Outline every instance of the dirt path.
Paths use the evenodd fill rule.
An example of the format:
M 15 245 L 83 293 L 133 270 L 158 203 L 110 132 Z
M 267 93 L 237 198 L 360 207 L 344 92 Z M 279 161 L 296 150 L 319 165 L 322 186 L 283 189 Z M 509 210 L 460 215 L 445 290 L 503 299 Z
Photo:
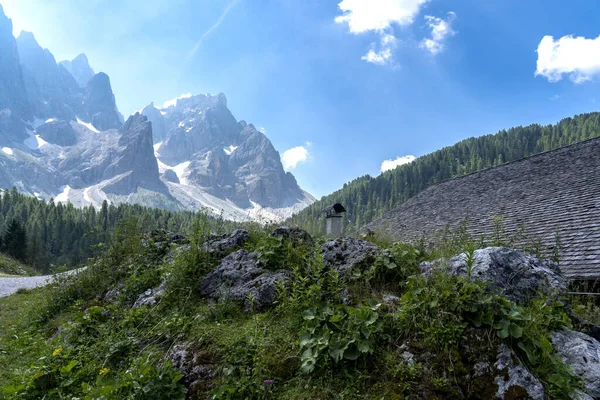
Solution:
M 26 277 L 20 277 L 0 275 L 0 297 L 6 297 L 16 292 L 17 290 L 22 288 L 27 289 L 31 289 L 49 284 L 53 280 L 55 276 L 66 274 L 71 274 L 79 272 L 81 270 L 74 270 L 54 275 Z

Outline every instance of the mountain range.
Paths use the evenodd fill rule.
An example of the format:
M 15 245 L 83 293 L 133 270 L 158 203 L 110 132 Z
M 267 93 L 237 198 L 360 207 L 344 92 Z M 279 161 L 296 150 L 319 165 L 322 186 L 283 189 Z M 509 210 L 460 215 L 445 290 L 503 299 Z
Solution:
M 114 203 L 134 203 L 173 210 L 195 210 L 206 209 L 211 213 L 238 220 L 251 219 L 280 220 L 313 203 L 315 199 L 300 188 L 292 174 L 284 171 L 279 154 L 266 136 L 251 124 L 236 120 L 228 108 L 225 94 L 183 95 L 158 107 L 152 103 L 125 120 L 117 107 L 109 76 L 101 72 L 95 73 L 83 53 L 72 60 L 58 62 L 49 50 L 41 47 L 32 33 L 23 31 L 16 39 L 12 33 L 12 23 L 0 7 L 0 187 L 16 187 L 21 191 L 40 198 L 99 208 L 105 200 Z

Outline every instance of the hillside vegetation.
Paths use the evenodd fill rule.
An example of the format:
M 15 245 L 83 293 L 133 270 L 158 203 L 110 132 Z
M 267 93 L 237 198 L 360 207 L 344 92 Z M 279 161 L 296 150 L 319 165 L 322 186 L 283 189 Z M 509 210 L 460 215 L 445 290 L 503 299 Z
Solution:
M 524 127 L 518 127 L 500 131 L 496 134 L 467 139 L 448 147 L 418 158 L 413 162 L 384 173 L 374 178 L 367 175 L 356 179 L 344 185 L 342 189 L 322 198 L 290 219 L 289 223 L 298 225 L 312 233 L 321 233 L 324 228 L 324 208 L 334 203 L 342 203 L 347 210 L 342 228 L 344 233 L 356 232 L 364 225 L 383 215 L 387 211 L 400 204 L 435 183 L 493 166 L 516 160 L 539 153 L 600 136 L 600 113 L 590 113 L 564 119 L 554 125 L 541 126 L 536 124 Z
M 0 397 L 11 399 L 302 399 L 472 399 L 493 398 L 499 390 L 508 399 L 534 389 L 553 399 L 565 399 L 588 383 L 557 356 L 551 342 L 552 332 L 576 325 L 569 314 L 574 310 L 596 319 L 598 309 L 592 304 L 573 304 L 569 309 L 560 294 L 540 282 L 539 291 L 523 297 L 508 292 L 489 290 L 488 284 L 473 280 L 477 246 L 463 238 L 454 238 L 433 252 L 401 244 L 383 247 L 350 238 L 324 243 L 297 229 L 239 231 L 223 236 L 212 235 L 209 220 L 198 218 L 188 239 L 167 232 L 141 233 L 136 219 L 121 225 L 102 256 L 90 261 L 88 269 L 72 277 L 67 277 L 48 288 L 28 291 L 0 300 Z M 512 376 L 511 367 L 494 363 L 500 352 L 531 371 L 532 384 L 500 388 L 495 374 Z M 468 273 L 458 275 L 421 262 L 464 251 Z M 491 249 L 520 257 L 532 257 L 522 253 Z M 488 240 L 482 246 L 504 244 Z M 551 276 L 557 274 L 539 263 Z

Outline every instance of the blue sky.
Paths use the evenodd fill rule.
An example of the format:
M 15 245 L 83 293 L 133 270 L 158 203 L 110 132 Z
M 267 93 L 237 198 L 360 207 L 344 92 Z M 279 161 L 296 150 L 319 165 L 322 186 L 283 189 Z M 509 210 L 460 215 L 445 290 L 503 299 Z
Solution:
M 94 70 L 109 73 L 120 110 L 127 115 L 153 101 L 158 105 L 183 93 L 226 93 L 233 115 L 264 129 L 278 151 L 296 149 L 285 157 L 288 168 L 297 178 L 301 186 L 318 197 L 341 187 L 344 183 L 364 174 L 379 175 L 384 160 L 410 160 L 468 137 L 494 133 L 500 129 L 532 123 L 553 123 L 566 116 L 598 110 L 600 59 L 600 6 L 596 0 L 471 0 L 335 0 L 329 1 L 251 0 L 0 0 L 16 28 L 32 31 L 42 46 L 50 49 L 58 60 L 70 59 L 82 52 L 86 53 Z

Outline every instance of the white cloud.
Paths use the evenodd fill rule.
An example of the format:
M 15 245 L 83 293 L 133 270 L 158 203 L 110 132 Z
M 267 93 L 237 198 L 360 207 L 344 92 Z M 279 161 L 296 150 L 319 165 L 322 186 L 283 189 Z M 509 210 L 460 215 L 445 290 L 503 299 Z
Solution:
M 347 23 L 351 32 L 356 34 L 371 31 L 375 31 L 382 32 L 387 29 L 393 24 L 404 26 L 412 24 L 422 5 L 430 0 L 343 0 L 337 5 L 343 14 L 335 18 L 335 23 Z
M 285 151 L 282 156 L 282 160 L 283 166 L 286 170 L 295 168 L 299 163 L 305 162 L 308 158 L 309 153 L 307 149 L 303 146 L 299 146 L 292 148 Z
M 425 16 L 427 26 L 431 29 L 431 37 L 423 39 L 420 43 L 420 47 L 428 51 L 432 54 L 435 55 L 441 52 L 445 48 L 444 42 L 447 38 L 456 34 L 456 31 L 452 29 L 452 24 L 456 18 L 456 14 L 453 12 L 449 12 L 448 16 L 445 20 L 438 17 L 431 16 L 429 15 Z
M 379 65 L 393 65 L 393 50 L 397 45 L 398 39 L 391 33 L 392 25 L 405 26 L 413 23 L 421 8 L 428 0 L 343 0 L 337 5 L 342 14 L 335 18 L 335 23 L 347 24 L 351 33 L 357 34 L 369 32 L 375 32 L 380 36 L 378 45 L 376 41 L 371 45 L 371 49 L 360 59 Z
M 381 165 L 381 172 L 385 172 L 386 171 L 391 170 L 401 165 L 407 164 L 413 162 L 416 158 L 415 156 L 411 155 L 407 155 L 402 157 L 397 157 L 396 159 L 392 160 L 384 160 Z
M 595 75 L 600 74 L 600 36 L 594 39 L 589 39 L 582 37 L 575 37 L 570 36 L 564 36 L 555 41 L 552 36 L 544 36 L 540 42 L 537 49 L 538 56 L 535 76 L 542 76 L 548 79 L 549 82 L 559 82 L 565 74 L 572 81 L 577 84 L 590 80 Z
M 560 99 L 560 95 L 556 94 L 552 96 L 548 99 L 550 100 L 553 101 Z
M 262 127 L 259 127 L 258 130 L 259 131 L 264 134 L 266 134 L 267 130 L 266 132 L 266 128 Z

